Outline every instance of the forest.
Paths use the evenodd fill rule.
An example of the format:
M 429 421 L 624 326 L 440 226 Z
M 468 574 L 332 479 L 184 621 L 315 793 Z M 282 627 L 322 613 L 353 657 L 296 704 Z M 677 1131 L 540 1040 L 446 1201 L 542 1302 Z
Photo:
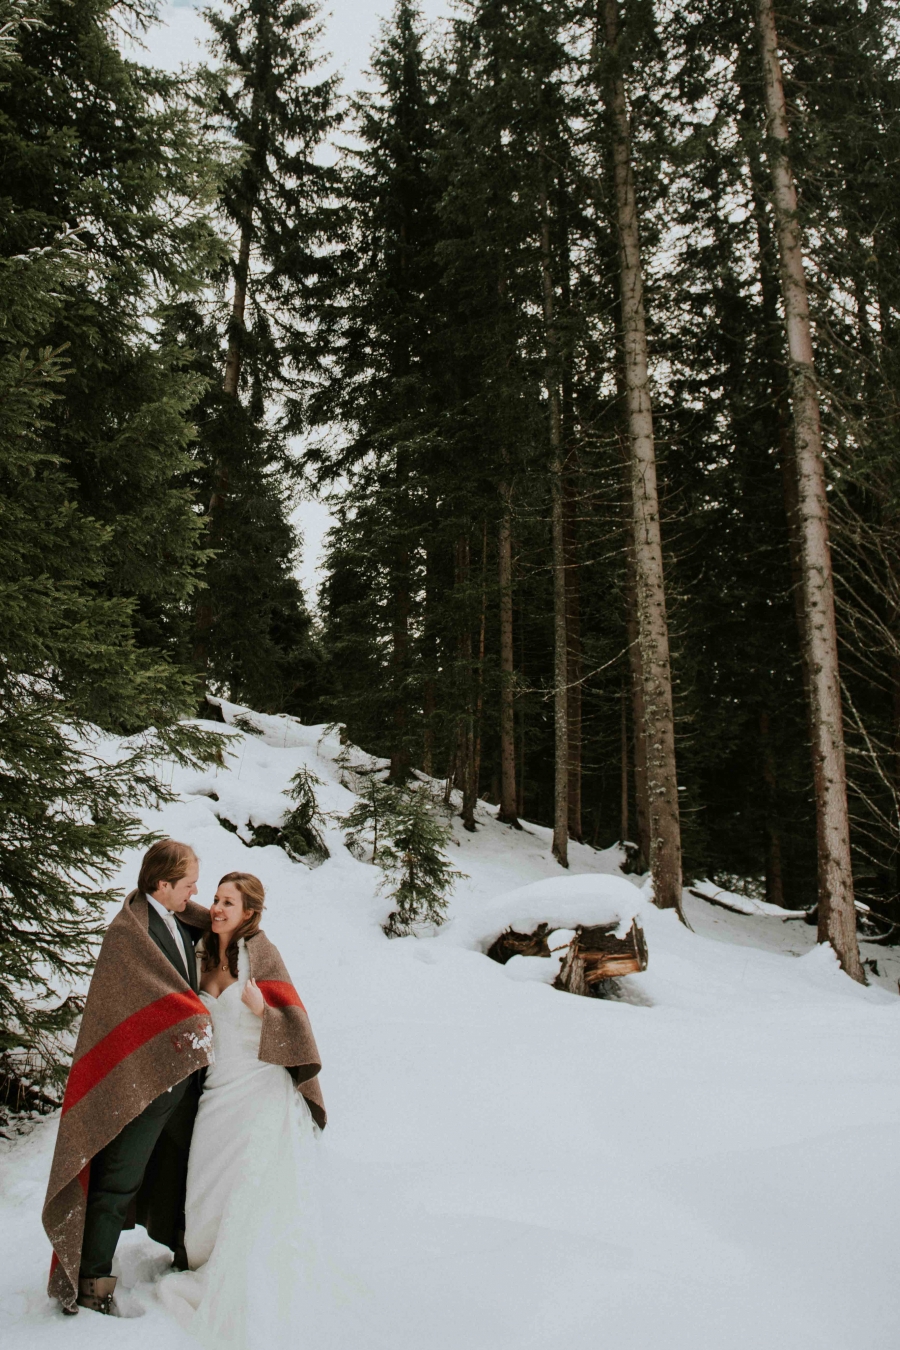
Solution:
M 849 975 L 863 980 L 856 930 L 889 941 L 900 918 L 900 256 L 898 11 L 889 0 L 719 0 L 460 0 L 450 21 L 432 28 L 407 0 L 383 24 L 364 91 L 344 90 L 328 65 L 322 14 L 307 0 L 225 0 L 208 14 L 214 37 L 208 63 L 167 75 L 136 58 L 134 44 L 155 18 L 150 0 L 2 0 L 0 19 L 0 894 L 0 1056 L 46 1043 L 78 1013 L 78 999 L 54 1000 L 56 984 L 86 968 L 115 859 L 139 834 L 135 805 L 167 799 L 161 759 L 200 765 L 217 755 L 213 737 L 192 723 L 209 693 L 259 710 L 344 726 L 351 741 L 388 760 L 393 784 L 424 773 L 459 791 L 467 830 L 482 798 L 513 831 L 524 820 L 550 826 L 561 869 L 572 839 L 599 847 L 626 840 L 633 872 L 652 871 L 656 904 L 679 909 L 682 887 L 701 877 L 793 909 L 805 908 Z M 316 605 L 298 581 L 297 504 L 314 493 L 334 515 Z M 106 735 L 129 738 L 126 759 L 104 757 Z

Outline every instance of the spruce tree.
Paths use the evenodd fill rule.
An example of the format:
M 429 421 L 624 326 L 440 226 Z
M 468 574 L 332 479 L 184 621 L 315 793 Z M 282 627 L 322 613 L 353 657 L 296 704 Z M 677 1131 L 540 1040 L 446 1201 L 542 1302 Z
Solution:
M 440 819 L 440 810 L 425 787 L 417 784 L 396 784 L 383 781 L 372 773 L 365 784 L 353 809 L 341 822 L 347 833 L 348 846 L 361 855 L 367 847 L 371 849 L 371 861 L 385 873 L 379 887 L 396 905 L 383 926 L 388 937 L 403 936 L 443 922 L 450 889 L 463 874 L 452 867 L 444 852 L 453 835 L 449 822 Z
M 302 0 L 286 5 L 269 0 L 239 2 L 208 13 L 221 70 L 211 80 L 210 126 L 228 145 L 233 161 L 220 186 L 219 207 L 234 244 L 220 279 L 224 304 L 205 325 L 189 315 L 181 320 L 196 330 L 209 390 L 197 412 L 200 427 L 198 492 L 207 500 L 207 542 L 213 551 L 196 613 L 195 662 L 217 687 L 266 711 L 302 711 L 309 707 L 316 662 L 308 612 L 296 574 L 300 541 L 290 519 L 297 496 L 297 478 L 288 439 L 313 360 L 307 333 L 311 299 L 329 266 L 324 252 L 331 231 L 329 199 L 334 187 L 334 171 L 320 161 L 319 148 L 337 123 L 334 78 L 312 80 L 320 61 L 315 48 L 321 33 L 317 6 Z
M 47 410 L 49 447 L 65 463 L 76 501 L 106 528 L 99 586 L 108 596 L 130 599 L 132 629 L 139 645 L 171 662 L 184 659 L 184 620 L 200 567 L 200 529 L 189 484 L 192 427 L 188 416 L 201 384 L 157 328 L 161 306 L 201 286 L 219 247 L 209 216 L 217 159 L 206 144 L 183 82 L 123 58 L 116 39 L 117 6 L 109 0 L 47 1 L 38 23 L 19 32 L 17 59 L 8 65 L 0 91 L 0 256 L 10 258 L 50 244 L 61 231 L 76 229 L 89 266 L 65 281 L 70 302 L 53 315 L 43 339 L 54 348 L 68 344 L 72 368 L 64 401 Z M 138 5 L 127 8 L 137 25 L 149 23 L 152 12 Z M 108 723 L 112 711 L 98 704 L 93 716 Z
M 0 261 L 0 393 L 4 409 L 0 440 L 0 726 L 0 1106 L 47 1106 L 64 1080 L 67 1034 L 81 1007 L 70 986 L 89 969 L 102 926 L 104 905 L 114 897 L 105 886 L 125 848 L 137 846 L 143 836 L 135 811 L 169 796 L 156 777 L 160 758 L 196 764 L 215 752 L 208 736 L 176 723 L 184 692 L 166 666 L 151 663 L 135 641 L 132 599 L 107 595 L 104 584 L 110 529 L 79 508 L 74 481 L 55 450 L 55 426 L 72 376 L 69 352 L 47 345 L 46 335 L 59 328 L 92 263 L 75 236 Z M 131 738 L 115 755 L 106 737 L 89 721 L 101 707 L 108 726 L 158 727 Z
M 353 735 L 390 756 L 392 780 L 406 778 L 421 731 L 413 712 L 423 693 L 415 675 L 414 643 L 421 612 L 430 496 L 425 486 L 440 450 L 435 424 L 438 389 L 435 335 L 435 187 L 431 172 L 431 81 L 417 9 L 407 0 L 401 0 L 372 57 L 378 88 L 354 103 L 355 129 L 362 148 L 348 151 L 343 187 L 346 233 L 337 260 L 333 302 L 320 314 L 321 332 L 330 340 L 329 377 L 313 398 L 310 415 L 320 423 L 342 422 L 347 432 L 341 445 L 318 457 L 319 482 L 348 474 L 352 486 L 340 505 L 340 529 L 333 534 L 332 579 L 326 596 L 328 668 L 336 697 L 347 700 Z M 350 588 L 371 597 L 362 613 L 342 588 L 352 556 Z M 377 645 L 376 678 L 369 666 Z M 354 611 L 366 626 L 358 636 Z M 352 612 L 340 614 L 347 599 Z

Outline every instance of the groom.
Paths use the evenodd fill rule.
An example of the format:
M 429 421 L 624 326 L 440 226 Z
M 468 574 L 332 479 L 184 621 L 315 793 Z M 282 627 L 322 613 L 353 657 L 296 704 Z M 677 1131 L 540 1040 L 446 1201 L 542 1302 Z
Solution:
M 49 1289 L 69 1314 L 83 1307 L 110 1314 L 116 1279 L 110 1272 L 120 1232 L 138 1219 L 152 1236 L 180 1255 L 187 1160 L 199 1092 L 199 1071 L 211 1061 L 211 1034 L 208 1015 L 200 999 L 194 944 L 209 923 L 208 912 L 190 901 L 197 892 L 199 862 L 190 846 L 166 838 L 153 845 L 143 858 L 136 890 L 129 895 L 107 931 L 92 979 L 66 1090 L 43 1219 L 54 1250 Z

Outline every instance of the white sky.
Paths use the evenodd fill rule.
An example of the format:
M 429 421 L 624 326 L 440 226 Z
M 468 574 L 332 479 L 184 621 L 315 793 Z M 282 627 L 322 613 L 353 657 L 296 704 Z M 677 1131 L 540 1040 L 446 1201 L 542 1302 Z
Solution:
M 326 30 L 322 51 L 332 54 L 326 68 L 338 69 L 344 77 L 344 92 L 350 92 L 360 85 L 363 70 L 367 67 L 373 42 L 378 33 L 380 19 L 389 16 L 393 8 L 392 0 L 336 0 L 322 6 Z M 145 59 L 150 63 L 171 70 L 204 57 L 203 42 L 208 30 L 198 8 L 188 0 L 178 0 L 178 3 L 161 3 L 159 12 L 162 22 L 147 35 Z M 452 0 L 418 0 L 426 22 L 450 13 Z

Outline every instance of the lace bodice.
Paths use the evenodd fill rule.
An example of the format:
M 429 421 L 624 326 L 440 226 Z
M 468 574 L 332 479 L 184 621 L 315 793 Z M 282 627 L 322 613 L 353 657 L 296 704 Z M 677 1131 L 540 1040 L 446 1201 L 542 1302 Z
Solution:
M 239 944 L 237 981 L 226 988 L 218 998 L 203 991 L 199 995 L 210 1013 L 213 1026 L 213 1045 L 215 1060 L 206 1077 L 208 1088 L 228 1081 L 237 1074 L 244 1074 L 258 1064 L 261 1070 L 267 1067 L 258 1058 L 261 1022 L 242 1001 L 241 995 L 250 974 L 249 959 L 242 939 Z

